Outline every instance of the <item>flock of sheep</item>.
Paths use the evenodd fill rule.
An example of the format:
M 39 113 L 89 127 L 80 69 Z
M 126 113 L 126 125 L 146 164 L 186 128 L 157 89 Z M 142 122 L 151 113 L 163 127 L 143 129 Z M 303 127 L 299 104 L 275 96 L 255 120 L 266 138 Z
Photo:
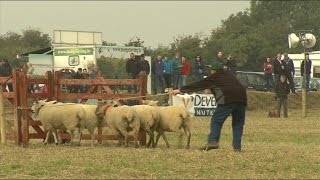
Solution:
M 94 132 L 97 127 L 107 127 L 117 133 L 120 145 L 128 146 L 128 140 L 129 132 L 132 132 L 136 149 L 138 146 L 139 148 L 138 137 L 139 131 L 143 130 L 149 135 L 150 139 L 147 144 L 147 147 L 156 147 L 160 136 L 162 136 L 168 148 L 169 144 L 165 136 L 165 132 L 181 132 L 182 128 L 187 138 L 187 143 L 186 148 L 190 148 L 190 140 L 191 136 L 190 127 L 190 119 L 187 110 L 183 107 L 170 106 L 162 107 L 156 106 L 157 101 L 148 100 L 142 101 L 144 105 L 127 106 L 120 102 L 111 100 L 98 105 L 89 105 L 73 103 L 63 103 L 55 101 L 37 100 L 33 105 L 31 109 L 35 115 L 36 118 L 40 120 L 44 129 L 47 133 L 44 144 L 48 144 L 48 137 L 52 132 L 56 146 L 58 143 L 58 137 L 57 130 L 69 130 L 71 133 L 71 143 L 77 142 L 77 144 L 80 144 L 81 138 L 81 133 L 83 129 L 87 129 L 91 136 L 91 144 L 93 147 L 95 135 Z M 154 140 L 154 132 L 157 132 L 156 140 Z

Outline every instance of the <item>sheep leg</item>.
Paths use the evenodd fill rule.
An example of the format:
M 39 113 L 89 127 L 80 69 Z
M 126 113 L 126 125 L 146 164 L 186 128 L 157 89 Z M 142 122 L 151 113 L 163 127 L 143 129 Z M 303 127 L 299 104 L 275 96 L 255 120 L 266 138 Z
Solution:
M 76 129 L 75 131 L 76 133 L 76 138 L 78 143 L 76 144 L 79 146 L 80 146 L 81 140 L 81 134 L 82 136 L 80 129 Z
M 167 147 L 169 148 L 170 146 L 163 131 L 158 131 L 157 137 L 156 138 L 155 147 L 157 147 L 158 141 L 160 137 L 161 136 L 162 136 L 165 142 Z
M 126 147 L 128 147 L 128 133 L 126 129 L 128 128 L 121 128 L 119 129 L 120 135 L 121 133 L 123 137 L 124 135 L 124 142 L 125 140 L 124 145 Z
M 70 145 L 72 145 L 74 140 L 74 130 L 70 130 L 71 134 L 69 135 L 71 136 L 70 141 Z
M 153 146 L 157 147 L 158 141 L 161 135 L 158 131 L 158 133 L 156 139 L 155 145 Z M 151 140 L 150 139 L 150 141 L 151 141 Z
M 74 130 L 73 128 L 71 131 L 70 129 L 71 133 L 71 140 L 70 145 L 72 145 L 74 143 L 75 139 L 76 139 L 77 143 L 78 141 L 77 145 L 80 145 L 81 137 L 81 133 L 79 129 Z M 77 138 L 75 138 L 75 133 L 76 131 L 76 136 Z
M 124 143 L 124 147 L 128 147 L 128 133 L 125 133 L 124 138 L 125 138 Z
M 94 133 L 90 133 L 91 135 L 91 146 L 94 147 L 95 134 Z
M 178 136 L 179 134 L 178 139 L 178 148 L 181 148 L 182 144 L 182 140 L 183 132 L 179 131 L 178 132 Z
M 170 148 L 170 146 L 168 142 L 164 132 L 162 132 L 162 136 L 166 144 L 167 148 Z
M 133 134 L 135 144 L 135 148 L 139 148 L 138 140 L 139 132 L 140 131 L 136 132 Z
M 183 129 L 187 137 L 187 144 L 186 149 L 189 149 L 190 147 L 191 132 L 189 128 L 185 127 L 183 127 Z
M 123 138 L 122 140 L 123 137 L 121 133 L 119 133 L 118 136 L 118 146 L 120 147 L 122 144 L 122 142 Z
M 48 131 L 46 135 L 46 137 L 44 141 L 44 145 L 47 145 L 48 141 L 51 131 Z
M 154 134 L 155 133 L 151 132 L 151 130 L 147 130 L 146 132 L 147 132 L 150 138 L 149 143 L 148 141 L 147 146 L 149 148 L 151 144 L 153 148 L 155 147 L 154 143 L 155 145 L 154 140 Z
M 58 145 L 58 136 L 57 138 L 58 134 L 57 136 L 57 130 L 56 130 L 52 133 L 54 138 L 55 144 L 56 145 Z

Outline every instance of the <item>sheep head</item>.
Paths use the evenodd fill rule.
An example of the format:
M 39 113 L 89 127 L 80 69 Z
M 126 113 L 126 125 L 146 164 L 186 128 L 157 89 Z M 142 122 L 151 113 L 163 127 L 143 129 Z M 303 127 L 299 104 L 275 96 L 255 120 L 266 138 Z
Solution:
M 42 106 L 50 104 L 54 104 L 58 102 L 54 100 L 55 101 L 51 101 L 47 102 L 47 99 L 43 100 L 40 100 L 36 99 L 36 100 L 33 104 L 31 108 L 32 112 L 37 114 L 41 108 Z
M 113 107 L 117 107 L 119 106 L 119 102 L 112 100 L 107 100 L 102 103 L 98 104 L 97 108 L 96 109 L 95 113 L 98 118 L 98 119 L 102 120 L 103 119 L 105 114 L 107 113 L 108 109 Z
M 142 100 L 142 104 L 152 106 L 158 106 L 158 102 L 160 101 L 148 100 Z

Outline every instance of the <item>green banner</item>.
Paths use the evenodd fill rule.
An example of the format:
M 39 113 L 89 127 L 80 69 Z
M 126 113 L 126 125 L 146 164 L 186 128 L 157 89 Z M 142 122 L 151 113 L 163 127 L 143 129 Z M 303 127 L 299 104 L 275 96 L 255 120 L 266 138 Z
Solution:
M 54 56 L 62 56 L 79 55 L 93 55 L 93 48 L 66 48 L 62 49 L 55 49 L 54 52 Z

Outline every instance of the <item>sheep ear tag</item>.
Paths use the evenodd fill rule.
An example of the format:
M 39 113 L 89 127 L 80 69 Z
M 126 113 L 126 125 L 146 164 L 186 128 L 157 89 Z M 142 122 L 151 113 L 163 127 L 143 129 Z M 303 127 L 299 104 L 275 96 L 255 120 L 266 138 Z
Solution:
M 111 106 L 112 105 L 106 105 L 104 113 L 105 112 L 106 113 Z

